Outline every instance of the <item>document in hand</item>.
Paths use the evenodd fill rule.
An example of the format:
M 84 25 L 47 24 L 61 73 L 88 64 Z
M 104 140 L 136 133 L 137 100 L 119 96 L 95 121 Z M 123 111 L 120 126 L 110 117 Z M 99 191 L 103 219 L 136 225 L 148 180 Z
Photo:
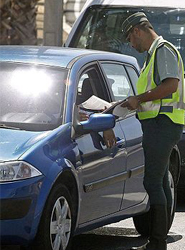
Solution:
M 103 113 L 112 114 L 118 117 L 122 117 L 122 118 L 126 117 L 126 116 L 129 112 L 129 110 L 125 107 L 120 106 L 127 100 L 123 99 L 125 100 L 119 101 L 117 102 L 112 105 L 112 106 L 108 108 L 104 111 L 103 112 Z
M 80 108 L 87 111 L 92 111 L 96 112 L 97 111 L 101 111 L 105 109 L 106 108 L 112 107 L 110 106 L 112 105 L 108 102 L 94 95 L 91 96 L 91 97 L 84 102 L 79 105 Z
M 79 108 L 85 111 L 96 112 L 102 112 L 102 113 L 107 114 L 112 114 L 118 117 L 124 117 L 128 114 L 129 110 L 127 108 L 121 107 L 122 103 L 126 101 L 125 100 L 119 101 L 113 104 L 106 101 L 94 95 L 91 96 L 91 97 L 84 102 L 79 105 Z M 105 108 L 106 106 L 106 110 Z M 103 112 L 101 111 L 103 110 Z

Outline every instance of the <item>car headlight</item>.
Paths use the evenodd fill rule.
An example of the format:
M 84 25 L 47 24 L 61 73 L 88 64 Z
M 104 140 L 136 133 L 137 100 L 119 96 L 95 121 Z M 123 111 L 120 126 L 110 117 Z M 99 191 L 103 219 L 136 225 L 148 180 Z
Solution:
M 31 165 L 25 162 L 21 161 L 13 162 L 0 163 L 0 182 L 12 181 L 17 180 L 30 178 L 42 175 L 42 173 Z

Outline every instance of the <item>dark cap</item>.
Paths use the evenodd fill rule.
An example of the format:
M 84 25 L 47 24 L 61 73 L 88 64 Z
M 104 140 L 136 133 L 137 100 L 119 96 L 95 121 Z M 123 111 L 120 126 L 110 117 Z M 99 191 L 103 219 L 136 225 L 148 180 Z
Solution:
M 136 25 L 142 22 L 147 21 L 148 21 L 147 16 L 142 12 L 139 12 L 135 13 L 126 18 L 122 25 L 122 31 L 125 39 L 126 39 L 130 30 Z

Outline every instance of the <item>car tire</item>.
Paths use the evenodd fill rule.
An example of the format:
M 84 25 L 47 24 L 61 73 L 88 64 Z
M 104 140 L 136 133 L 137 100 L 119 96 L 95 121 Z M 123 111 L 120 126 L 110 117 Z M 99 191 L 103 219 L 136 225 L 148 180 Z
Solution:
M 34 250 L 36 249 L 53 250 L 53 249 L 58 250 L 62 249 L 65 250 L 69 250 L 70 248 L 71 238 L 73 234 L 74 228 L 74 217 L 75 219 L 73 208 L 71 196 L 67 188 L 64 185 L 60 184 L 54 187 L 51 192 L 47 201 L 44 209 L 36 238 L 34 242 L 34 246 L 32 246 Z
M 147 237 L 149 236 L 149 232 L 150 216 L 150 211 L 147 211 L 149 212 L 140 215 L 134 216 L 133 219 L 134 224 L 137 231 L 141 236 Z M 177 198 L 177 189 L 175 184 L 174 183 L 173 178 L 170 172 L 169 171 L 169 176 L 170 184 L 173 200 L 171 215 L 168 231 L 169 231 L 173 222 L 174 217 L 176 208 Z

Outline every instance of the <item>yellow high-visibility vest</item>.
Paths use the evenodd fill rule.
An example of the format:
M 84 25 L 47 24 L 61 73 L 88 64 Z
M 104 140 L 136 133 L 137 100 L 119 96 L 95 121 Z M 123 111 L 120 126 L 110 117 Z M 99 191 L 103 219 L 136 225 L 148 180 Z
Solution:
M 168 46 L 173 49 L 176 53 L 178 57 L 178 65 L 180 81 L 179 82 L 177 91 L 170 96 L 163 99 L 160 99 L 148 102 L 141 103 L 137 113 L 140 120 L 142 120 L 155 117 L 159 114 L 164 114 L 168 116 L 174 123 L 181 124 L 185 124 L 185 91 L 184 72 L 184 68 L 182 59 L 178 51 L 174 45 L 163 39 L 158 45 L 154 51 L 152 55 L 148 65 L 146 67 L 141 73 L 137 83 L 137 90 L 138 94 L 142 94 L 157 87 L 156 83 L 154 81 L 154 61 L 157 48 L 164 44 Z

